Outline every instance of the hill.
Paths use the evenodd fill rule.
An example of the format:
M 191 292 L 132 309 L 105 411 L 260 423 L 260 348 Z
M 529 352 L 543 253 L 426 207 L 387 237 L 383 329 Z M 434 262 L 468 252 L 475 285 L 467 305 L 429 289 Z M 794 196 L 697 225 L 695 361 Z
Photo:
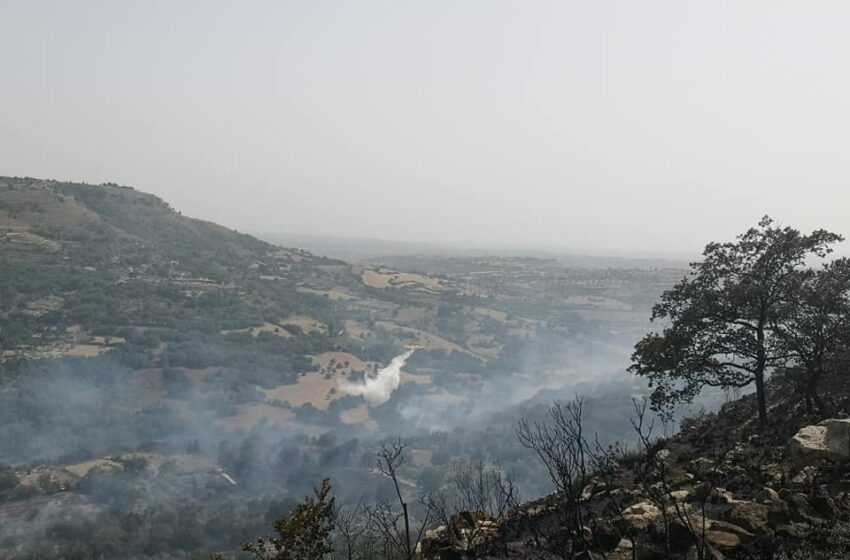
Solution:
M 263 531 L 265 524 L 326 475 L 335 481 L 339 500 L 380 500 L 386 488 L 372 470 L 374 453 L 384 438 L 406 436 L 416 452 L 405 474 L 411 492 L 435 491 L 449 483 L 457 461 L 498 460 L 516 473 L 530 496 L 545 489 L 544 471 L 512 437 L 515 420 L 553 398 L 571 395 L 578 387 L 621 412 L 641 389 L 621 371 L 631 342 L 644 328 L 649 304 L 682 273 L 675 269 L 572 269 L 552 259 L 499 256 L 353 265 L 295 248 L 280 247 L 214 224 L 185 217 L 156 197 L 126 187 L 0 177 L 0 469 L 0 551 L 33 549 L 39 541 L 54 543 L 44 557 L 135 557 L 231 550 Z M 375 404 L 341 390 L 342 383 L 371 377 L 411 346 L 417 349 L 401 371 L 400 386 L 387 403 Z M 592 418 L 598 430 L 618 434 L 610 413 Z

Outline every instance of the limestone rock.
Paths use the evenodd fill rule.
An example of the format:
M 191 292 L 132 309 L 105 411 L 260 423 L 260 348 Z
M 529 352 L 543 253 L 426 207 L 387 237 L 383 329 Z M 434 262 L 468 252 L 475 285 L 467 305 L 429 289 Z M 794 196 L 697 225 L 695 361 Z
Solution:
M 662 514 L 661 510 L 656 506 L 648 502 L 643 502 L 633 505 L 623 510 L 622 515 L 623 519 L 628 526 L 635 530 L 643 530 L 660 518 Z
M 812 425 L 803 427 L 792 438 L 789 443 L 789 451 L 792 461 L 800 467 L 806 466 L 825 459 L 829 459 L 832 455 L 826 444 L 826 426 L 816 426 Z

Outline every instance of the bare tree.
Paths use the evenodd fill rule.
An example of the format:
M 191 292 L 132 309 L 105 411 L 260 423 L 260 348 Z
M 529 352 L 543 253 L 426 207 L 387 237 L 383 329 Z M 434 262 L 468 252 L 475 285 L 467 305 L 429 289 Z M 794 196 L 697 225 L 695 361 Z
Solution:
M 502 517 L 518 506 L 517 489 L 512 477 L 502 469 L 500 465 L 488 465 L 480 460 L 476 462 L 463 461 L 454 464 L 449 488 L 424 498 L 423 503 L 433 519 L 439 520 L 446 528 L 448 541 L 466 550 L 488 538 L 495 537 L 498 531 L 494 519 Z
M 343 548 L 342 557 L 348 560 L 353 560 L 356 558 L 363 558 L 364 554 L 362 549 L 363 539 L 368 529 L 367 516 L 361 500 L 351 507 L 338 506 L 335 512 L 335 529 L 338 539 L 341 543 Z
M 411 518 L 408 504 L 401 489 L 402 481 L 399 475 L 399 468 L 405 464 L 407 457 L 407 444 L 399 439 L 395 443 L 382 445 L 381 449 L 378 454 L 377 468 L 380 473 L 391 480 L 401 509 L 399 514 L 386 500 L 369 509 L 370 524 L 383 540 L 385 547 L 392 556 L 410 560 L 414 557 L 415 550 L 421 539 L 426 527 L 430 520 L 430 511 L 425 507 L 415 535 L 411 532 Z
M 582 504 L 582 491 L 588 483 L 593 461 L 593 453 L 584 434 L 582 425 L 583 399 L 578 398 L 568 403 L 555 402 L 548 412 L 548 420 L 530 422 L 525 419 L 521 420 L 515 432 L 522 445 L 534 451 L 546 467 L 550 478 L 556 489 L 561 520 L 559 527 L 544 536 L 550 551 L 570 558 L 579 548 L 587 550 L 588 544 L 584 530 L 584 514 Z

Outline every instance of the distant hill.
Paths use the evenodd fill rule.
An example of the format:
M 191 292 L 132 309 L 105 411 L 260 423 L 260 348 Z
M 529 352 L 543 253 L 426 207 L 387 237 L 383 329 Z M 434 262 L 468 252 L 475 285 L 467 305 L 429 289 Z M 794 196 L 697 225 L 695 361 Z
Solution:
M 452 246 L 434 243 L 412 242 L 364 238 L 353 238 L 273 232 L 256 232 L 257 237 L 275 243 L 300 247 L 317 254 L 348 261 L 391 262 L 400 257 L 409 258 L 413 256 L 423 259 L 430 257 L 462 258 L 495 257 L 528 257 L 558 261 L 561 266 L 592 269 L 609 268 L 631 268 L 642 269 L 665 268 L 684 268 L 692 258 L 684 255 L 606 255 L 586 254 L 582 252 L 528 247 L 470 247 Z
M 206 328 L 236 327 L 265 313 L 285 315 L 300 312 L 295 290 L 298 279 L 309 275 L 315 266 L 337 262 L 294 249 L 284 249 L 212 223 L 185 217 L 155 196 L 117 185 L 91 185 L 20 178 L 0 178 L 0 258 L 2 282 L 0 286 L 1 331 L 0 350 L 32 345 L 32 337 L 38 333 L 41 344 L 67 337 L 68 329 L 90 334 L 117 326 L 159 327 L 207 323 Z M 264 298 L 259 293 L 250 298 L 241 293 L 252 284 L 271 277 L 281 279 Z

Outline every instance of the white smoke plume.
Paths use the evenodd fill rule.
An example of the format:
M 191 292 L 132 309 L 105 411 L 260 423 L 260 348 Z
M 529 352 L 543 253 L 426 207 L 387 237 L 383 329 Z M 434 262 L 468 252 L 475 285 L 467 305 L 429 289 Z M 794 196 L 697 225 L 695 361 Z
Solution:
M 351 395 L 360 395 L 370 404 L 374 406 L 387 402 L 394 391 L 398 388 L 401 378 L 401 369 L 405 364 L 407 360 L 416 349 L 411 349 L 392 359 L 389 365 L 381 370 L 373 377 L 365 376 L 363 383 L 353 383 L 346 381 L 340 381 L 341 390 Z

